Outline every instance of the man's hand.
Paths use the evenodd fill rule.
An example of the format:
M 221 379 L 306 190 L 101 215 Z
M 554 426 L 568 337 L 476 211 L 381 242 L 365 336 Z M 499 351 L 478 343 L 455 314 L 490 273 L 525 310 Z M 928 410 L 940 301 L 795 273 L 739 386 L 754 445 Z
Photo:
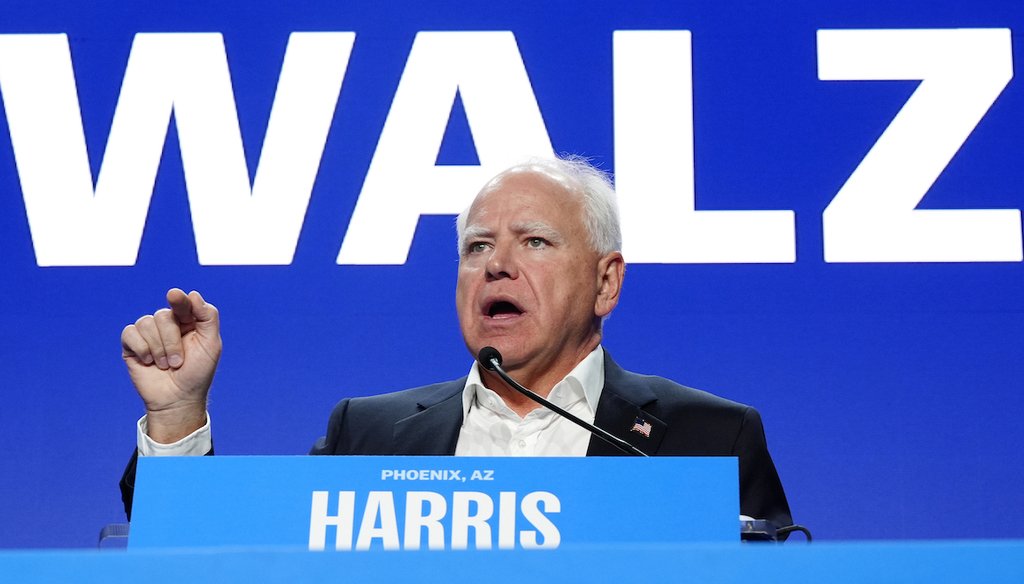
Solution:
M 205 424 L 207 396 L 222 348 L 217 308 L 206 302 L 198 292 L 193 291 L 186 295 L 182 290 L 175 288 L 168 291 L 166 296 L 169 307 L 142 317 L 124 329 L 121 336 L 122 351 L 131 379 L 144 403 L 147 411 L 148 434 L 156 442 L 171 443 L 187 436 Z

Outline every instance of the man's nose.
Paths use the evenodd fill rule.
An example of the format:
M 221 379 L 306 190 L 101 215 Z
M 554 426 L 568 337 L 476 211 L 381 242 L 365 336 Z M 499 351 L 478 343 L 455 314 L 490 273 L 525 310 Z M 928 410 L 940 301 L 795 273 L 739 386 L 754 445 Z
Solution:
M 495 246 L 488 258 L 486 269 L 488 279 L 503 279 L 505 278 L 514 279 L 518 277 L 518 269 L 514 254 L 507 246 Z

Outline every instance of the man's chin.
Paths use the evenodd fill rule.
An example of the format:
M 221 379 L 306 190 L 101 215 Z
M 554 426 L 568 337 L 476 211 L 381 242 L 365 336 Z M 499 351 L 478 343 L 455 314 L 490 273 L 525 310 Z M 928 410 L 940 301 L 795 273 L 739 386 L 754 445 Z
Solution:
M 466 344 L 474 358 L 478 358 L 480 350 L 486 347 L 491 347 L 497 350 L 501 356 L 502 366 L 507 369 L 519 367 L 526 359 L 526 354 L 521 343 L 506 337 L 500 337 L 496 338 L 486 338 L 470 343 Z

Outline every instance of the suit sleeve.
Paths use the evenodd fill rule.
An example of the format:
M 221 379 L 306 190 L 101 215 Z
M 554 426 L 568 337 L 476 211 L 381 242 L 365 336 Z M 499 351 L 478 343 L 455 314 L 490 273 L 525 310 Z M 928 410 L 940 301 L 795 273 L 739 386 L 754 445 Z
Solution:
M 124 471 L 119 484 L 123 503 L 127 520 L 131 521 L 131 514 L 134 492 L 138 455 L 137 448 L 133 453 Z
M 742 424 L 732 452 L 739 458 L 741 513 L 758 519 L 766 519 L 772 521 L 777 527 L 787 526 L 793 523 L 788 503 L 775 466 L 768 451 L 763 425 L 759 413 L 753 408 L 747 407 Z
M 350 401 L 349 399 L 344 399 L 338 403 L 332 411 L 329 420 L 326 434 L 318 438 L 315 442 L 309 453 L 311 455 L 324 455 L 341 454 L 345 453 L 342 449 L 341 444 L 342 440 L 341 435 L 344 429 L 344 422 Z

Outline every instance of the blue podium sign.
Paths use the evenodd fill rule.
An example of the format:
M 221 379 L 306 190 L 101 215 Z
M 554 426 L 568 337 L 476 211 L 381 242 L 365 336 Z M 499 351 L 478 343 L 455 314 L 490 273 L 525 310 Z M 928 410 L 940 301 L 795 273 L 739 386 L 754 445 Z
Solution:
M 584 545 L 655 544 L 738 541 L 738 462 L 732 457 L 580 458 L 360 457 L 250 457 L 141 458 L 139 464 L 129 548 L 232 546 L 281 546 L 320 550 L 552 549 Z

